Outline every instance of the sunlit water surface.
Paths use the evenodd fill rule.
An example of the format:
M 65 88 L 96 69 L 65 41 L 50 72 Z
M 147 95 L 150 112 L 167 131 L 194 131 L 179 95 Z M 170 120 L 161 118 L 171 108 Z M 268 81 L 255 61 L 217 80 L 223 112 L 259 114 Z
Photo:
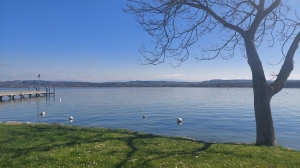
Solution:
M 256 134 L 253 101 L 253 93 L 252 88 L 179 88 L 169 87 L 171 88 L 57 88 L 55 97 L 45 97 L 20 99 L 18 96 L 12 102 L 5 96 L 0 104 L 0 121 L 5 122 L 9 121 L 58 123 L 90 127 L 124 128 L 134 131 L 164 135 L 189 137 L 199 140 L 210 142 L 255 142 Z M 300 139 L 300 89 L 284 89 L 273 97 L 271 104 L 277 142 L 280 145 L 294 149 L 300 150 L 300 144 L 298 143 Z M 177 117 L 181 117 L 184 121 L 179 126 L 176 121 Z M 43 117 L 38 114 L 42 111 L 47 113 Z M 69 115 L 74 117 L 73 122 L 69 122 Z M 1 91 L 10 90 L 17 90 L 15 89 L 1 89 Z M 142 115 L 146 115 L 144 120 Z

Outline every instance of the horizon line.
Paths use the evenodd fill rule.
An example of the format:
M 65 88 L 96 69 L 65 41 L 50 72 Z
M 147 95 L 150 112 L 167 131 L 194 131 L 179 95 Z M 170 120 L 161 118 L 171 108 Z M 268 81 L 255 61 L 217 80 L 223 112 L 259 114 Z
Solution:
M 118 83 L 125 82 L 199 82 L 212 81 L 217 80 L 230 81 L 243 80 L 248 81 L 252 81 L 252 79 L 209 79 L 211 80 L 195 81 L 191 81 L 175 80 L 130 80 L 114 81 L 104 81 L 100 82 L 86 81 L 81 81 L 63 80 L 40 80 L 40 81 L 57 82 L 78 82 L 95 83 L 103 83 L 114 82 Z M 1 82 L 24 81 L 39 81 L 37 80 L 9 80 L 5 81 L 0 81 Z M 300 81 L 300 79 L 289 79 L 286 81 Z M 273 80 L 267 80 L 270 81 L 275 81 Z

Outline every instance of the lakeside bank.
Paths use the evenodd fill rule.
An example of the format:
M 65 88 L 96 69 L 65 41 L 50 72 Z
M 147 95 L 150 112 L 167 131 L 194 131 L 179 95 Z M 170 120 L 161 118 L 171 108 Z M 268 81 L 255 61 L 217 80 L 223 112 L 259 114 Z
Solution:
M 57 124 L 0 124 L 0 167 L 295 167 L 300 164 L 300 152 L 289 149 L 290 148 L 276 147 L 256 146 L 252 144 L 233 144 L 209 143 L 182 138 L 147 134 L 120 129 L 109 129 L 98 127 L 92 127 L 90 128 Z

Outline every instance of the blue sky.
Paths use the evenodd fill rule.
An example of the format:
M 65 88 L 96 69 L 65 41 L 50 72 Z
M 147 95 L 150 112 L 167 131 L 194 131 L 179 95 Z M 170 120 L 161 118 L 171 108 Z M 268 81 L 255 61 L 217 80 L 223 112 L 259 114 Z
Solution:
M 224 61 L 221 57 L 211 61 L 196 61 L 192 56 L 179 67 L 174 68 L 169 65 L 175 62 L 171 59 L 167 59 L 164 64 L 154 65 L 140 65 L 137 60 L 142 57 L 138 50 L 142 43 L 148 44 L 152 40 L 149 35 L 139 29 L 133 15 L 126 14 L 122 10 L 126 2 L 125 0 L 115 0 L 111 1 L 97 0 L 91 0 L 87 1 L 79 0 L 0 0 L 0 81 L 13 80 L 33 80 L 37 79 L 37 74 L 41 74 L 41 80 L 78 81 L 101 82 L 109 81 L 154 80 L 195 81 L 200 81 L 214 79 L 251 79 L 251 72 L 246 59 L 237 54 L 232 58 Z M 281 65 L 271 66 L 266 62 L 277 63 L 282 57 L 278 48 L 261 47 L 258 50 L 264 67 L 267 80 L 272 78 L 268 75 L 273 72 L 278 73 Z M 296 63 L 293 71 L 289 79 L 300 79 L 300 49 L 298 49 L 294 59 Z M 300 1 L 296 0 L 290 0 L 293 6 L 300 6 Z M 206 36 L 211 39 L 217 38 L 215 34 L 210 34 Z M 203 45 L 208 42 L 202 39 L 197 45 Z M 197 50 L 191 50 L 193 55 L 197 55 Z

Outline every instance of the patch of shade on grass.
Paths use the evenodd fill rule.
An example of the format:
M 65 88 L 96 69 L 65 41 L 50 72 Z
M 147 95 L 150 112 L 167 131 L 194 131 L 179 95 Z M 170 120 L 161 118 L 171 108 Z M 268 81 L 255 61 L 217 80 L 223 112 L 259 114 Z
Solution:
M 121 129 L 91 128 L 53 124 L 28 124 L 14 125 L 0 124 L 0 167 L 179 167 L 263 167 L 296 167 L 300 165 L 300 152 L 280 147 L 255 146 L 254 144 L 240 144 L 206 143 L 183 138 L 160 136 L 156 135 L 139 133 Z

